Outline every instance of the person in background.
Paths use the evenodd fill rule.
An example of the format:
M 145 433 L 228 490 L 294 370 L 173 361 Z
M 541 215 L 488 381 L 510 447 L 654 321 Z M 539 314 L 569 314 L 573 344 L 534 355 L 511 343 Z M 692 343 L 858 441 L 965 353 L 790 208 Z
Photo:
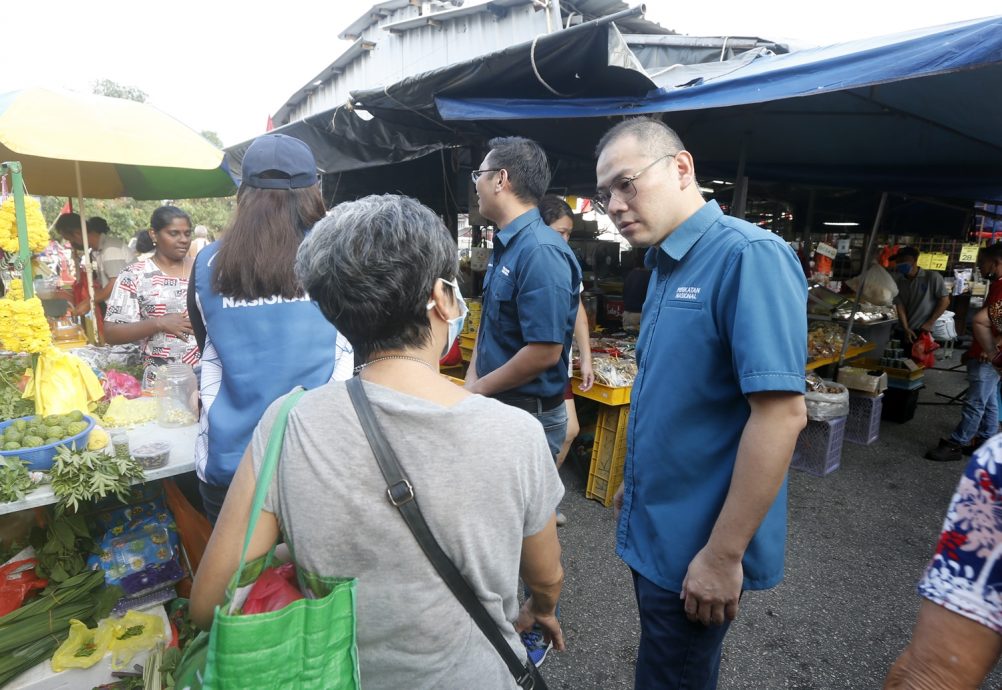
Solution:
M 111 235 L 109 226 L 105 219 L 96 216 L 87 220 L 88 244 L 91 254 L 92 279 L 94 291 L 94 303 L 99 306 L 95 314 L 99 332 L 103 332 L 103 320 L 106 302 L 111 294 L 116 278 L 127 266 L 135 261 L 135 255 L 125 242 Z M 68 213 L 60 215 L 54 225 L 58 234 L 78 252 L 83 252 L 83 234 L 80 215 L 76 213 Z M 73 287 L 74 309 L 75 315 L 82 316 L 88 313 L 91 307 L 86 278 L 85 269 L 81 267 Z
M 929 450 L 925 455 L 926 459 L 942 462 L 959 461 L 999 431 L 998 385 L 1000 377 L 990 361 L 998 349 L 997 345 L 1000 329 L 990 321 L 990 314 L 1002 301 L 1002 242 L 981 249 L 978 256 L 978 267 L 984 277 L 992 281 L 983 306 L 975 316 L 972 325 L 974 337 L 972 344 L 963 357 L 967 367 L 968 388 L 964 398 L 960 421 L 949 437 L 940 439 L 937 447 Z
M 148 229 L 137 231 L 130 243 L 130 247 L 136 254 L 137 260 L 145 260 L 153 255 L 155 247 Z
M 191 221 L 187 213 L 174 206 L 166 205 L 156 209 L 151 216 L 149 234 L 154 245 L 154 254 L 149 258 L 132 264 L 120 273 L 108 300 L 105 321 L 105 339 L 110 344 L 139 342 L 144 366 L 155 364 L 184 363 L 194 366 L 199 361 L 199 352 L 187 313 L 187 301 L 191 263 L 187 253 L 191 238 Z
M 625 278 L 623 288 L 624 310 L 622 324 L 625 331 L 637 333 L 639 331 L 642 314 L 643 305 L 647 295 L 650 280 L 651 270 L 644 265 L 644 252 L 634 249 L 634 265 Z
M 1002 436 L 996 435 L 974 452 L 952 498 L 933 557 L 918 585 L 918 592 L 922 599 L 912 638 L 891 668 L 884 684 L 884 690 L 976 690 L 996 664 L 1002 652 L 1002 534 Z
M 516 654 L 526 659 L 517 631 L 539 624 L 558 649 L 564 649 L 563 634 L 554 614 L 563 579 L 554 510 L 564 492 L 539 424 L 528 413 L 467 391 L 439 375 L 437 362 L 461 331 L 466 309 L 457 287 L 456 244 L 438 216 L 415 200 L 388 194 L 342 203 L 315 226 L 298 251 L 296 271 L 303 286 L 335 328 L 350 339 L 362 364 L 356 368 L 375 415 L 417 494 L 421 511 L 435 537 L 468 582 Z M 343 382 L 333 381 L 306 391 L 289 415 L 281 458 L 247 554 L 250 559 L 265 554 L 282 534 L 293 548 L 297 566 L 320 576 L 357 578 L 357 640 L 360 671 L 366 690 L 437 687 L 518 690 L 507 666 L 439 576 L 397 510 L 386 500 L 387 487 Z M 281 398 L 267 409 L 237 471 L 197 573 L 191 595 L 192 621 L 207 628 L 238 563 L 260 465 Z M 519 608 L 519 574 L 532 593 Z M 230 230 L 224 242 L 236 239 Z
M 189 249 L 189 257 L 194 259 L 200 251 L 206 247 L 211 242 L 208 238 L 208 229 L 203 225 L 197 225 L 194 229 L 194 238 Z
M 649 247 L 645 261 L 655 274 L 644 309 L 636 351 L 638 371 L 632 390 L 623 485 L 613 500 L 618 511 L 617 552 L 632 569 L 641 627 L 635 679 L 636 688 L 716 688 L 724 634 L 737 613 L 743 590 L 773 588 L 783 578 L 786 529 L 786 475 L 798 435 L 807 423 L 803 381 L 807 349 L 806 282 L 794 252 L 781 238 L 748 222 L 724 215 L 715 201 L 705 202 L 698 188 L 694 160 L 674 131 L 656 119 L 638 118 L 623 121 L 604 134 L 597 147 L 595 208 L 607 214 L 632 247 Z
M 202 407 L 194 458 L 205 512 L 214 523 L 233 476 L 251 439 L 254 427 L 271 402 L 297 385 L 315 389 L 333 378 L 349 379 L 354 361 L 351 346 L 310 299 L 293 270 L 296 253 L 312 226 L 326 214 L 318 183 L 314 154 L 303 141 L 280 134 L 270 134 L 257 138 L 246 151 L 242 163 L 243 176 L 237 196 L 237 205 L 224 238 L 205 247 L 193 263 L 188 308 L 195 336 L 203 352 L 200 383 Z
M 579 354 L 579 364 L 581 383 L 580 390 L 589 391 L 594 383 L 590 342 L 590 331 L 586 313 L 579 295 L 579 302 L 574 329 L 574 338 Z M 573 229 L 573 211 L 564 199 L 555 195 L 547 195 L 542 198 L 537 207 L 544 222 L 554 230 L 568 243 Z M 561 467 L 575 439 L 580 431 L 572 386 L 572 381 L 568 380 L 565 395 L 565 406 L 567 413 L 567 427 L 564 441 L 556 459 L 557 469 Z M 566 516 L 561 512 L 557 512 L 557 526 L 566 525 Z M 583 292 L 584 287 L 581 283 L 579 294 Z M 573 365 L 569 371 L 569 375 L 573 375 Z
M 899 322 L 897 327 L 903 340 L 913 344 L 921 331 L 932 332 L 935 322 L 950 305 L 950 293 L 941 274 L 937 272 L 920 268 L 917 263 L 920 253 L 915 247 L 905 246 L 889 259 L 894 263 L 894 273 L 899 291 L 894 301 Z
M 580 300 L 581 271 L 574 253 L 543 221 L 537 207 L 549 184 L 550 172 L 545 152 L 533 141 L 518 137 L 491 139 L 489 152 L 473 175 L 480 214 L 498 227 L 484 279 L 481 321 L 465 384 L 468 391 L 491 397 L 529 412 L 541 423 L 555 461 L 566 437 L 567 417 L 564 396 L 569 377 L 571 343 Z M 537 666 L 543 662 L 550 645 L 542 631 L 534 630 L 522 634 L 530 658 Z

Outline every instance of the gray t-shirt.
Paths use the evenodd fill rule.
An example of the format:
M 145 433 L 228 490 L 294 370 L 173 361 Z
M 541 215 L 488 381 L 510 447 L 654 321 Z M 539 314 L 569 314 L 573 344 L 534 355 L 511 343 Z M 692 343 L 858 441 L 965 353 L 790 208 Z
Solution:
M 264 510 L 276 514 L 301 566 L 320 575 L 357 577 L 357 628 L 361 681 L 366 690 L 385 688 L 516 688 L 503 661 L 435 571 L 396 509 L 387 500 L 385 483 L 353 409 L 344 382 L 333 382 L 305 393 L 290 414 L 282 455 Z M 414 488 L 423 515 L 444 551 L 452 558 L 521 658 L 526 653 L 512 624 L 517 615 L 520 554 L 523 538 L 539 532 L 552 516 L 563 492 L 541 425 L 528 413 L 481 396 L 473 395 L 448 408 L 368 382 L 364 385 L 376 415 Z M 270 406 L 255 431 L 251 446 L 256 475 L 281 399 Z
M 915 277 L 911 279 L 898 276 L 897 281 L 899 292 L 894 302 L 903 306 L 908 322 L 909 329 L 917 330 L 931 317 L 940 299 L 950 294 L 943 277 L 939 272 L 919 268 Z

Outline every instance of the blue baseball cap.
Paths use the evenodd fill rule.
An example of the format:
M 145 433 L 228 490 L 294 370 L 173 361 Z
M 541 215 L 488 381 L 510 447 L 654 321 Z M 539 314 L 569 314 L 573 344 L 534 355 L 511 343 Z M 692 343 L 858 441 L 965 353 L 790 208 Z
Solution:
M 293 189 L 310 187 L 318 183 L 315 158 L 309 146 L 300 140 L 283 134 L 266 134 L 254 140 L 245 152 L 242 162 L 242 177 L 241 184 L 250 187 L 264 189 Z

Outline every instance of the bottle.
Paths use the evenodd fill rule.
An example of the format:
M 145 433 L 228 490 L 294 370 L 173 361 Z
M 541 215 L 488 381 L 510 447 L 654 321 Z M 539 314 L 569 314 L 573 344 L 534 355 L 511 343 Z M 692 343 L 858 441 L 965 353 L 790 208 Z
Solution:
M 198 406 L 198 385 L 194 372 L 189 365 L 178 363 L 164 366 L 158 382 L 159 394 L 159 425 L 166 427 L 178 427 L 192 424 L 197 421 Z

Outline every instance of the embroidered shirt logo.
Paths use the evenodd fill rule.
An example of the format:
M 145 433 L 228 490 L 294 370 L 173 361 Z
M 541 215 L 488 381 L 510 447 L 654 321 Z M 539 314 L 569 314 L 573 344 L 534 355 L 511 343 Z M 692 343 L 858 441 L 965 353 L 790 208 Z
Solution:
M 693 301 L 697 299 L 701 291 L 701 287 L 678 287 L 676 291 L 675 298 L 677 300 L 686 300 Z
M 509 267 L 503 266 L 501 269 L 501 271 L 504 276 L 508 276 L 510 273 Z

